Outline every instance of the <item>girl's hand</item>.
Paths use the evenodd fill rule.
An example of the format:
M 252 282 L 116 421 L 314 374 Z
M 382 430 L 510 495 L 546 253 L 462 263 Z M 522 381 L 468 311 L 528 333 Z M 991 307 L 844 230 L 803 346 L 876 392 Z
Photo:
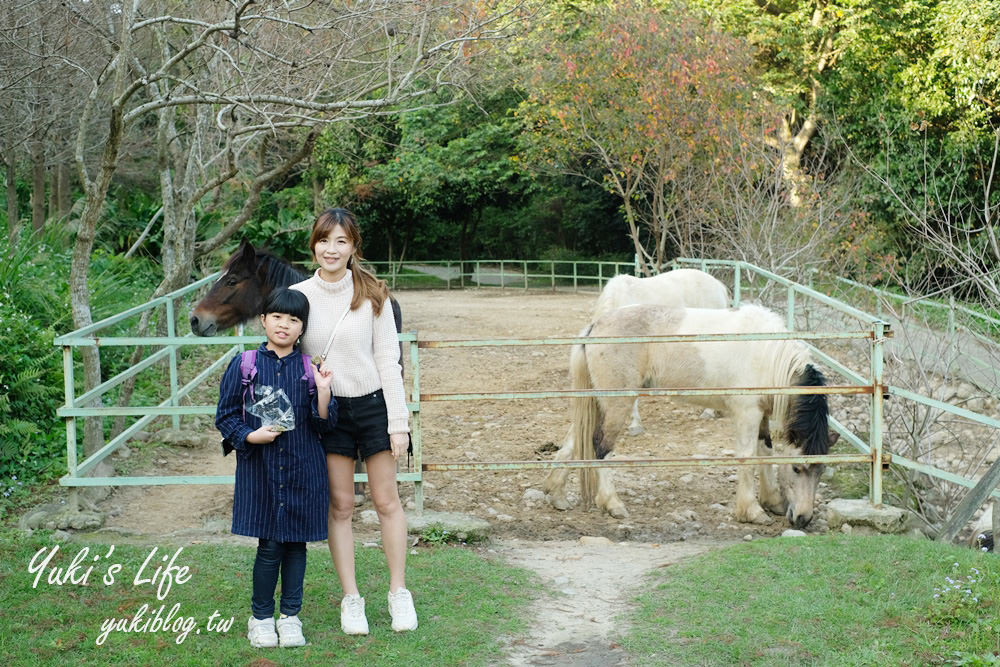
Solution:
M 332 383 L 333 375 L 332 371 L 324 367 L 322 367 L 315 370 L 315 378 L 317 389 L 329 389 Z
M 255 444 L 268 444 L 272 442 L 280 435 L 280 431 L 276 430 L 271 426 L 263 426 L 247 435 L 246 440 L 248 443 Z
M 398 460 L 400 456 L 405 455 L 409 445 L 409 433 L 392 433 L 390 436 L 390 443 L 393 457 Z

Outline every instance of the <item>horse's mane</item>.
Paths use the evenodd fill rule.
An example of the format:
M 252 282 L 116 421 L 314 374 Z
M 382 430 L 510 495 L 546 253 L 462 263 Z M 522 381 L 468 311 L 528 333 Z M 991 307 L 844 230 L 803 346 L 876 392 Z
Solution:
M 308 275 L 297 269 L 285 260 L 278 257 L 266 248 L 255 248 L 258 272 L 264 266 L 264 282 L 272 288 L 285 287 L 307 279 Z M 234 254 L 227 261 L 224 267 L 224 271 L 230 270 L 233 263 L 238 260 L 240 254 Z
M 266 282 L 274 287 L 285 287 L 302 281 L 309 277 L 308 275 L 300 271 L 284 260 L 278 258 L 269 252 L 265 252 L 258 251 L 259 263 L 267 263 Z
M 828 428 L 828 405 L 827 396 L 823 394 L 803 394 L 795 396 L 786 423 L 786 436 L 791 444 L 801 447 L 804 455 L 825 455 L 829 452 L 830 440 Z M 797 386 L 826 386 L 826 380 L 822 373 L 812 364 L 806 364 L 794 379 L 793 384 Z

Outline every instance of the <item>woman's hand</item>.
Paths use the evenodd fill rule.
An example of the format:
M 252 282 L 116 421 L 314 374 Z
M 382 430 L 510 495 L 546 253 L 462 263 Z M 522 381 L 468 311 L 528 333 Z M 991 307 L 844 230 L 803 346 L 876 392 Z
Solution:
M 315 370 L 315 380 L 317 389 L 323 390 L 327 390 L 331 387 L 333 376 L 333 372 L 325 367 L 322 367 Z
M 255 444 L 269 444 L 275 440 L 281 432 L 275 429 L 271 426 L 261 426 L 261 427 L 247 435 L 246 440 L 248 443 Z
M 394 433 L 390 434 L 390 443 L 393 457 L 398 460 L 400 456 L 406 454 L 409 444 L 409 434 L 404 432 L 405 433 Z

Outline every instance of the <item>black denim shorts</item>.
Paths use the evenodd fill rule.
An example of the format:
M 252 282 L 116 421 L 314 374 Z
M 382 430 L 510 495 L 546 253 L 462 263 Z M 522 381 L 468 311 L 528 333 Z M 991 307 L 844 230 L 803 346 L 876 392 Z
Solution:
M 323 435 L 322 442 L 326 453 L 342 455 L 350 458 L 363 460 L 374 454 L 391 449 L 388 427 L 387 411 L 382 389 L 359 397 L 336 397 L 338 405 L 338 421 L 334 430 Z

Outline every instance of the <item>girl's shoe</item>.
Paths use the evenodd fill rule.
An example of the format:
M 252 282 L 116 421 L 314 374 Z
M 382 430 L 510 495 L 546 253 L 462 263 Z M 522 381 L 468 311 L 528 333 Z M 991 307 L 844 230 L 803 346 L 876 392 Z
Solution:
M 251 644 L 255 648 L 268 648 L 278 646 L 279 638 L 275 630 L 275 622 L 273 618 L 260 619 L 250 616 L 248 623 L 248 638 Z
M 282 615 L 276 622 L 276 628 L 279 639 L 279 643 L 281 647 L 293 647 L 304 646 L 306 643 L 301 627 L 301 622 L 297 615 L 289 616 Z
M 388 598 L 389 609 L 392 620 L 391 628 L 397 632 L 413 630 L 417 628 L 418 623 L 411 593 L 406 588 L 400 588 L 394 593 L 389 591 Z
M 341 604 L 341 622 L 343 633 L 350 635 L 367 635 L 369 631 L 369 627 L 365 614 L 365 600 L 358 594 L 352 594 L 343 596 Z

